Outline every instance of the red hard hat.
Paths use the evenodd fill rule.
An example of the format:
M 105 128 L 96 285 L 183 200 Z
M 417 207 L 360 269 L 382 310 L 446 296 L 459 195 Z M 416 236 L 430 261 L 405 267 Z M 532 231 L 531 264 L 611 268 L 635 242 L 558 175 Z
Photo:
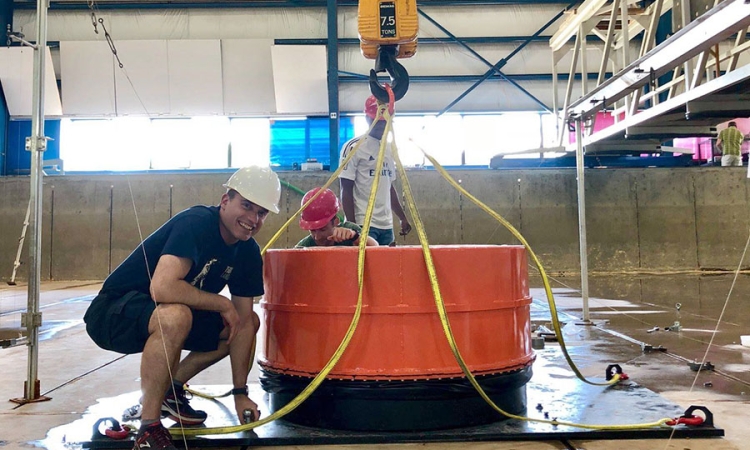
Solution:
M 317 197 L 302 213 L 300 219 L 300 227 L 305 230 L 314 230 L 322 228 L 336 216 L 340 206 L 338 197 L 329 189 L 327 189 Z M 302 206 L 321 189 L 319 188 L 314 188 L 306 193 L 302 200 Z
M 364 111 L 367 117 L 373 119 L 376 117 L 378 109 L 378 100 L 372 95 L 366 99 L 364 107 Z M 391 104 L 388 109 L 390 115 L 394 114 L 394 109 Z M 381 120 L 385 120 L 385 118 L 381 116 Z

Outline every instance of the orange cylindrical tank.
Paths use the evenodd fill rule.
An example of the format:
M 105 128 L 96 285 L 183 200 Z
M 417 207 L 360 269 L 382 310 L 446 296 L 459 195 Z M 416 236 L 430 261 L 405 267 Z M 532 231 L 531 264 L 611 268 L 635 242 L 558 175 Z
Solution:
M 369 247 L 366 252 L 362 317 L 349 346 L 327 379 L 370 380 L 413 380 L 457 377 L 463 375 L 449 347 L 438 315 L 421 248 L 413 246 Z M 312 377 L 322 369 L 342 340 L 353 316 L 357 300 L 357 248 L 351 247 L 268 250 L 264 264 L 265 294 L 261 306 L 265 313 L 266 338 L 259 361 L 264 369 L 283 374 Z M 432 246 L 432 251 L 441 290 L 457 345 L 472 372 L 477 375 L 497 374 L 519 370 L 530 365 L 534 358 L 530 342 L 530 303 L 526 253 L 522 246 Z

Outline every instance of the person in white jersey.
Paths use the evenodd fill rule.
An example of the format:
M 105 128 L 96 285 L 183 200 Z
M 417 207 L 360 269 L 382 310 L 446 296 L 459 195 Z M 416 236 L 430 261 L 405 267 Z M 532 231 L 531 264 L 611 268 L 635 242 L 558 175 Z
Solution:
M 343 209 L 347 220 L 359 224 L 363 224 L 371 187 L 378 169 L 376 163 L 386 124 L 385 118 L 381 118 L 368 134 L 351 139 L 342 148 L 340 158 L 341 164 L 359 141 L 363 141 L 354 156 L 344 167 L 340 175 L 341 197 Z M 393 245 L 395 241 L 392 212 L 400 219 L 400 235 L 405 236 L 411 231 L 411 226 L 405 214 L 393 184 L 396 177 L 395 165 L 392 157 L 390 143 L 388 143 L 386 149 L 370 229 L 368 234 L 377 241 L 379 245 Z M 378 103 L 374 95 L 366 99 L 364 110 L 368 125 L 372 125 L 377 113 Z M 391 106 L 389 113 L 394 114 Z

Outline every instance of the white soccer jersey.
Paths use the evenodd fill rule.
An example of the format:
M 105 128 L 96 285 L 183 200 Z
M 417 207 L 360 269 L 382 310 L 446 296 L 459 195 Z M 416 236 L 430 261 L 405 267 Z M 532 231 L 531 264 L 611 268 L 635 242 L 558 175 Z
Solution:
M 364 135 L 350 140 L 342 147 L 340 160 L 340 164 L 355 146 L 359 140 L 364 140 L 353 157 L 338 177 L 354 181 L 353 195 L 355 206 L 355 220 L 357 224 L 363 224 L 371 187 L 375 177 L 377 157 L 380 149 L 381 141 L 368 135 Z M 396 172 L 394 162 L 391 156 L 391 145 L 387 144 L 385 157 L 382 168 L 380 181 L 371 223 L 372 227 L 383 229 L 393 229 L 393 222 L 391 209 L 390 192 L 392 183 L 396 178 Z

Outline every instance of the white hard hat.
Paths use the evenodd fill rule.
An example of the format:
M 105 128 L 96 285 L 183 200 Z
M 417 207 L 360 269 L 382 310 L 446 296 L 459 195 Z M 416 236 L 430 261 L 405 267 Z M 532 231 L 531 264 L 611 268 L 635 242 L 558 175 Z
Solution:
M 235 172 L 223 186 L 228 189 L 232 189 L 236 191 L 246 199 L 274 213 L 279 214 L 279 203 L 281 192 L 281 186 L 277 175 L 269 167 L 250 166 L 239 169 Z

